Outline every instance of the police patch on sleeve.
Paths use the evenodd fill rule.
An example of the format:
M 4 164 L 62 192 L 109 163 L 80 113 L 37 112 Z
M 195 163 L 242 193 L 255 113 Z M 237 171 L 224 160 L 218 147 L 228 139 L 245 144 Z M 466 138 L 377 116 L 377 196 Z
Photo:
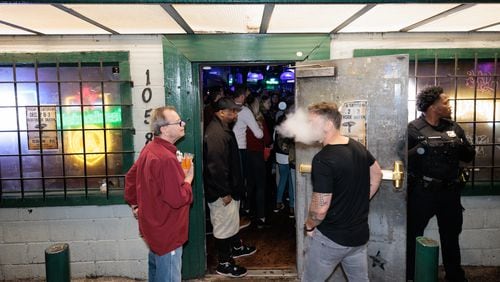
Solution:
M 455 132 L 453 131 L 448 131 L 446 132 L 449 137 L 452 138 L 456 137 L 457 136 Z

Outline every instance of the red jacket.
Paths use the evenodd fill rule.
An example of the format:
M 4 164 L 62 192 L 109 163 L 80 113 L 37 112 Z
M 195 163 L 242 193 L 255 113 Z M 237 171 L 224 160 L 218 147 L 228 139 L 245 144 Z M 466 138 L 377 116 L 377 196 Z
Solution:
M 127 174 L 125 180 L 125 200 L 131 205 L 138 205 L 138 219 L 140 232 L 152 252 L 161 256 L 183 245 L 188 238 L 189 209 L 193 199 L 191 184 L 184 182 L 185 175 L 176 156 L 177 147 L 167 141 L 157 137 L 143 148 L 139 157 Z
M 265 147 L 270 145 L 272 141 L 265 120 L 262 120 L 262 126 L 263 136 L 261 139 L 257 139 L 253 133 L 250 129 L 251 128 L 247 128 L 246 132 L 247 146 L 247 150 L 252 151 L 263 152 Z

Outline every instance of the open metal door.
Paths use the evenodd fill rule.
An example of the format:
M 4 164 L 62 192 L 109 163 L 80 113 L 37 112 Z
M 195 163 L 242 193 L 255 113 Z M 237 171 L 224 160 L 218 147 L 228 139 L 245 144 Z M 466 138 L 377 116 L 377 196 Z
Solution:
M 165 83 L 165 90 L 166 104 L 174 106 L 181 117 L 186 120 L 191 121 L 187 124 L 185 135 L 177 144 L 177 148 L 182 151 L 187 152 L 193 152 L 195 155 L 195 179 L 193 183 L 193 203 L 191 206 L 189 217 L 189 226 L 188 241 L 184 246 L 183 254 L 182 275 L 182 279 L 189 279 L 201 277 L 205 274 L 206 264 L 205 241 L 205 218 L 202 179 L 201 124 L 200 126 L 201 114 L 200 97 L 198 94 L 198 77 L 199 77 L 197 65 L 188 60 L 174 45 L 165 38 L 163 38 L 163 44 Z
M 407 100 L 408 75 L 409 61 L 407 55 L 370 57 L 324 61 L 309 61 L 296 64 L 296 107 L 304 108 L 313 103 L 323 101 L 332 101 L 337 103 L 343 113 L 343 125 L 346 135 L 356 133 L 352 137 L 366 143 L 368 149 L 375 157 L 385 171 L 384 178 L 396 178 L 405 172 L 406 160 L 398 154 L 406 141 L 406 128 L 408 119 Z M 370 240 L 368 244 L 369 276 L 371 281 L 405 281 L 406 239 L 406 186 L 405 181 L 382 181 L 380 189 L 370 203 L 369 223 L 370 227 Z M 312 191 L 309 166 L 315 153 L 319 152 L 320 146 L 308 146 L 296 143 L 297 175 L 296 189 L 297 235 L 297 268 L 300 276 L 302 274 L 304 255 L 304 242 L 303 225 L 306 218 Z M 329 281 L 346 281 L 339 266 Z M 395 166 L 401 173 L 391 173 Z M 395 189 L 396 182 L 401 186 Z

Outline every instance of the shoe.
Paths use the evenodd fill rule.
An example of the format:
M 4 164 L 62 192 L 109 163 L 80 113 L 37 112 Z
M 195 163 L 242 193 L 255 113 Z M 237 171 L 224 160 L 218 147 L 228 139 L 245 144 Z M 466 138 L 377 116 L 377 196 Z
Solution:
M 237 265 L 233 262 L 227 262 L 223 263 L 219 263 L 216 269 L 216 273 L 224 276 L 236 278 L 243 277 L 247 275 L 247 272 L 246 268 Z
M 274 208 L 273 212 L 277 213 L 281 210 L 283 210 L 285 206 L 284 205 L 283 203 L 277 203 L 275 209 Z
M 264 220 L 260 219 L 256 219 L 257 230 L 258 229 L 270 228 L 272 226 Z
M 251 221 L 251 220 L 246 217 L 240 217 L 239 230 L 241 230 L 248 227 L 249 225 L 250 227 Z
M 295 208 L 290 208 L 289 213 L 289 218 L 295 218 L 294 209 Z
M 236 258 L 248 256 L 253 254 L 256 253 L 256 248 L 251 246 L 246 246 L 242 244 L 240 247 L 236 248 L 233 247 L 232 252 L 232 258 Z

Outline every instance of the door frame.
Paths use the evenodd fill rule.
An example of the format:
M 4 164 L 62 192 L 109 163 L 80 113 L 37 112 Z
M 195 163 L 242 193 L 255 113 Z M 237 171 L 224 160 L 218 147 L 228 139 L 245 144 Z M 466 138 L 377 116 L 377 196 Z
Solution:
M 330 58 L 330 36 L 326 34 L 309 34 L 305 35 L 287 34 L 278 34 L 274 35 L 264 34 L 246 35 L 167 35 L 162 38 L 165 90 L 165 103 L 176 107 L 183 118 L 189 118 L 191 126 L 187 125 L 186 136 L 178 144 L 179 149 L 194 152 L 195 158 L 195 177 L 193 188 L 194 201 L 190 211 L 189 240 L 184 249 L 183 258 L 183 279 L 190 279 L 204 276 L 207 268 L 206 256 L 204 195 L 203 191 L 201 158 L 202 154 L 202 128 L 201 99 L 199 84 L 199 68 L 201 63 L 227 64 L 236 63 L 270 63 L 311 60 L 324 60 Z M 302 52 L 303 56 L 297 57 L 298 51 Z

